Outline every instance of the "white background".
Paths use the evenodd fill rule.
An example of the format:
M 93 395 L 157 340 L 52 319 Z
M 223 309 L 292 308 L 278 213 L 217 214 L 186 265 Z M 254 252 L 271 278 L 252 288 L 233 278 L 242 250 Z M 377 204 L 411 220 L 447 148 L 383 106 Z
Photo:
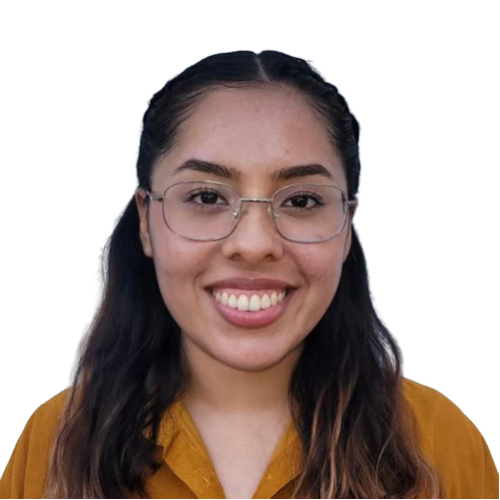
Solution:
M 498 2 L 315 2 L 204 2 L 43 2 L 3 1 L 0 5 L 0 165 L 1 193 L 0 300 L 0 474 L 4 468 L 30 415 L 38 406 L 69 385 L 78 343 L 91 322 L 101 292 L 100 259 L 104 244 L 136 187 L 135 166 L 143 114 L 152 95 L 169 79 L 207 55 L 236 50 L 279 50 L 310 61 L 345 97 L 361 124 L 361 186 L 355 224 L 366 254 L 376 308 L 403 350 L 405 376 L 441 391 L 477 425 L 499 465 L 497 340 L 500 334 L 499 318 L 499 131 Z

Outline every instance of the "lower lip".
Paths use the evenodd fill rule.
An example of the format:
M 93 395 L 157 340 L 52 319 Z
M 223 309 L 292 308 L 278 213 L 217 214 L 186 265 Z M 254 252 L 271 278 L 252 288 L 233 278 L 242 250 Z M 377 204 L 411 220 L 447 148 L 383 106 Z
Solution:
M 210 290 L 207 291 L 216 308 L 226 321 L 235 326 L 247 328 L 258 328 L 267 326 L 278 320 L 288 306 L 294 294 L 295 290 L 290 290 L 282 301 L 277 304 L 266 309 L 262 309 L 258 311 L 241 311 L 222 304 L 218 301 L 215 298 Z

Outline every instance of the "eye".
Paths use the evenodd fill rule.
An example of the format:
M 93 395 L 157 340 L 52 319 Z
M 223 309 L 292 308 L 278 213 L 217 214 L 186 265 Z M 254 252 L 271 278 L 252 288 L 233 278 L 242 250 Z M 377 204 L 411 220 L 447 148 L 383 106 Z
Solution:
M 184 201 L 191 204 L 204 206 L 205 205 L 223 205 L 227 204 L 227 202 L 222 194 L 218 190 L 210 188 L 201 188 L 187 194 L 187 196 Z M 224 200 L 224 203 L 216 203 L 218 199 Z M 195 201 L 198 197 L 200 201 Z
M 324 202 L 319 194 L 313 192 L 303 191 L 302 192 L 298 192 L 288 198 L 285 202 L 286 204 L 288 201 L 292 202 L 292 205 L 282 205 L 288 208 L 293 208 L 299 210 L 308 210 L 324 206 Z

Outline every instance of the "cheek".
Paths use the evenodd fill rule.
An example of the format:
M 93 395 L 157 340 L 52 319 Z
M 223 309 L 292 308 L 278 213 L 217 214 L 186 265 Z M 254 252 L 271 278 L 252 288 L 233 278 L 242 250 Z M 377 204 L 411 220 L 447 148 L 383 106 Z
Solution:
M 189 301 L 193 299 L 193 295 L 196 291 L 197 277 L 202 274 L 202 270 L 206 267 L 206 263 L 208 256 L 208 249 L 202 244 L 183 239 L 172 233 L 166 228 L 160 226 L 158 231 L 152 233 L 153 259 L 158 283 L 164 302 L 170 311 L 180 307 L 189 307 Z
M 339 276 L 342 269 L 343 259 L 343 244 L 330 244 L 332 245 L 318 246 L 317 248 L 307 249 L 300 256 L 301 266 L 305 275 L 312 281 L 319 283 L 326 283 L 331 282 L 332 278 Z
M 326 245 L 319 245 L 315 248 L 306 249 L 300 256 L 300 261 L 303 274 L 307 282 L 311 295 L 311 301 L 316 305 L 310 304 L 313 307 L 318 307 L 325 310 L 332 300 L 338 287 L 342 271 L 344 246 L 343 241 L 335 240 L 334 242 Z

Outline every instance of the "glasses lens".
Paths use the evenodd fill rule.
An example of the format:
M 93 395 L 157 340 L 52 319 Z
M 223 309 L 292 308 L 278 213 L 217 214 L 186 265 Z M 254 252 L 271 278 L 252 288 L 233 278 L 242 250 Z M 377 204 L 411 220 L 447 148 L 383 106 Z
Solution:
M 339 189 L 331 186 L 316 185 L 312 184 L 308 185 L 304 184 L 283 189 L 276 193 L 274 201 L 274 208 L 276 216 L 276 225 L 283 236 L 291 240 L 301 242 L 318 242 L 333 238 L 343 229 L 346 218 L 345 205 L 343 192 Z
M 164 206 L 164 214 L 167 225 L 175 232 L 185 237 L 197 240 L 207 240 L 223 238 L 229 234 L 233 228 L 236 219 L 233 215 L 237 208 L 239 197 L 238 193 L 229 186 L 210 182 L 192 181 L 172 185 L 165 193 Z
M 208 181 L 188 181 L 172 185 L 166 192 L 164 198 L 164 214 L 167 225 L 177 234 L 195 240 L 205 241 L 221 239 L 229 235 L 233 229 L 237 220 L 235 214 L 238 208 L 239 194 L 231 186 Z M 346 219 L 345 205 L 343 192 L 336 187 L 309 184 L 291 186 L 281 189 L 275 194 L 273 202 L 276 224 L 279 231 L 285 238 L 298 242 L 319 242 L 333 238 L 343 229 Z

